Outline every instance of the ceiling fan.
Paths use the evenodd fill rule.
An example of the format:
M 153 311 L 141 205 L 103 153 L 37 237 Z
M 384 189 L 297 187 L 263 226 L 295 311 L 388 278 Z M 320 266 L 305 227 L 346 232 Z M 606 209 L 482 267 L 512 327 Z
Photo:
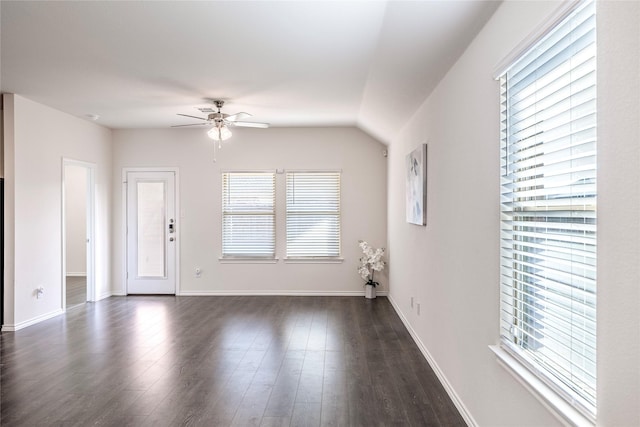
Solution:
M 204 122 L 182 125 L 176 125 L 171 127 L 204 126 L 211 126 L 211 128 L 207 133 L 210 138 L 217 141 L 223 141 L 233 136 L 228 127 L 241 127 L 266 128 L 270 127 L 268 123 L 245 121 L 240 120 L 251 116 L 251 114 L 245 112 L 241 112 L 229 115 L 220 111 L 226 101 L 220 100 L 212 100 L 216 109 L 208 107 L 198 109 L 203 113 L 208 113 L 206 118 L 183 114 L 177 114 L 181 116 L 202 120 Z

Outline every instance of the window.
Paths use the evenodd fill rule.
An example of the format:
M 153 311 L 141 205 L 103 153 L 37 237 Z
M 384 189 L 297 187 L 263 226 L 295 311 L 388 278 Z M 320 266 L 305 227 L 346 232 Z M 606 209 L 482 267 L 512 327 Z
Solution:
M 255 172 L 230 172 L 222 174 L 222 257 L 260 257 L 271 258 L 275 257 L 275 173 Z
M 340 257 L 340 172 L 287 172 L 286 177 L 286 229 L 287 257 L 293 258 L 300 257 Z
M 583 2 L 529 50 L 512 64 L 500 78 L 501 94 L 501 344 L 506 350 L 583 414 L 594 420 L 596 405 L 596 49 L 595 3 Z

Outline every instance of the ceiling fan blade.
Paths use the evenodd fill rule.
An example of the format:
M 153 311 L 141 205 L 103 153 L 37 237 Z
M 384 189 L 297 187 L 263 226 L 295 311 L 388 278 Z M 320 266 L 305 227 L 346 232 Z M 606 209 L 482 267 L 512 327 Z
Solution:
M 234 114 L 226 116 L 225 119 L 231 121 L 236 121 L 236 120 L 245 118 L 253 116 L 251 114 L 244 112 L 239 112 Z
M 198 126 L 202 126 L 211 125 L 208 123 L 196 123 L 194 124 L 188 124 L 180 125 L 176 125 L 170 126 L 174 128 L 177 127 L 181 127 Z
M 205 120 L 206 122 L 207 118 L 203 118 L 195 116 L 183 114 L 179 114 L 179 112 L 177 115 L 186 117 L 193 118 L 201 120 Z
M 269 128 L 269 123 L 249 122 L 231 121 L 227 124 L 237 127 L 242 127 L 261 128 Z

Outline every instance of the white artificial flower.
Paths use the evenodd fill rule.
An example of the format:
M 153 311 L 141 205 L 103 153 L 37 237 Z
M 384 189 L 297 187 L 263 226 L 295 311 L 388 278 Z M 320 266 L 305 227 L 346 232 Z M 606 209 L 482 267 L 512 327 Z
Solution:
M 385 252 L 385 248 L 378 248 L 376 249 L 372 247 L 365 241 L 359 239 L 359 245 L 364 255 L 359 260 L 358 273 L 364 280 L 373 281 L 373 273 L 376 271 L 382 271 L 386 264 L 382 259 Z
M 374 263 L 370 266 L 376 271 L 381 271 L 384 267 L 384 263 L 379 261 L 379 262 Z

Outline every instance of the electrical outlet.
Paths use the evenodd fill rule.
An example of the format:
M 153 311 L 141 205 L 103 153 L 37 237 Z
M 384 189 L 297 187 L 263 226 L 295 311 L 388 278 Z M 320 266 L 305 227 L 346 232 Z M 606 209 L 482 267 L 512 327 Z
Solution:
M 196 267 L 195 270 L 195 276 L 196 278 L 200 278 L 202 274 L 202 271 L 200 267 Z
M 416 304 L 417 308 L 417 314 L 419 317 L 420 313 L 420 303 L 418 303 Z

